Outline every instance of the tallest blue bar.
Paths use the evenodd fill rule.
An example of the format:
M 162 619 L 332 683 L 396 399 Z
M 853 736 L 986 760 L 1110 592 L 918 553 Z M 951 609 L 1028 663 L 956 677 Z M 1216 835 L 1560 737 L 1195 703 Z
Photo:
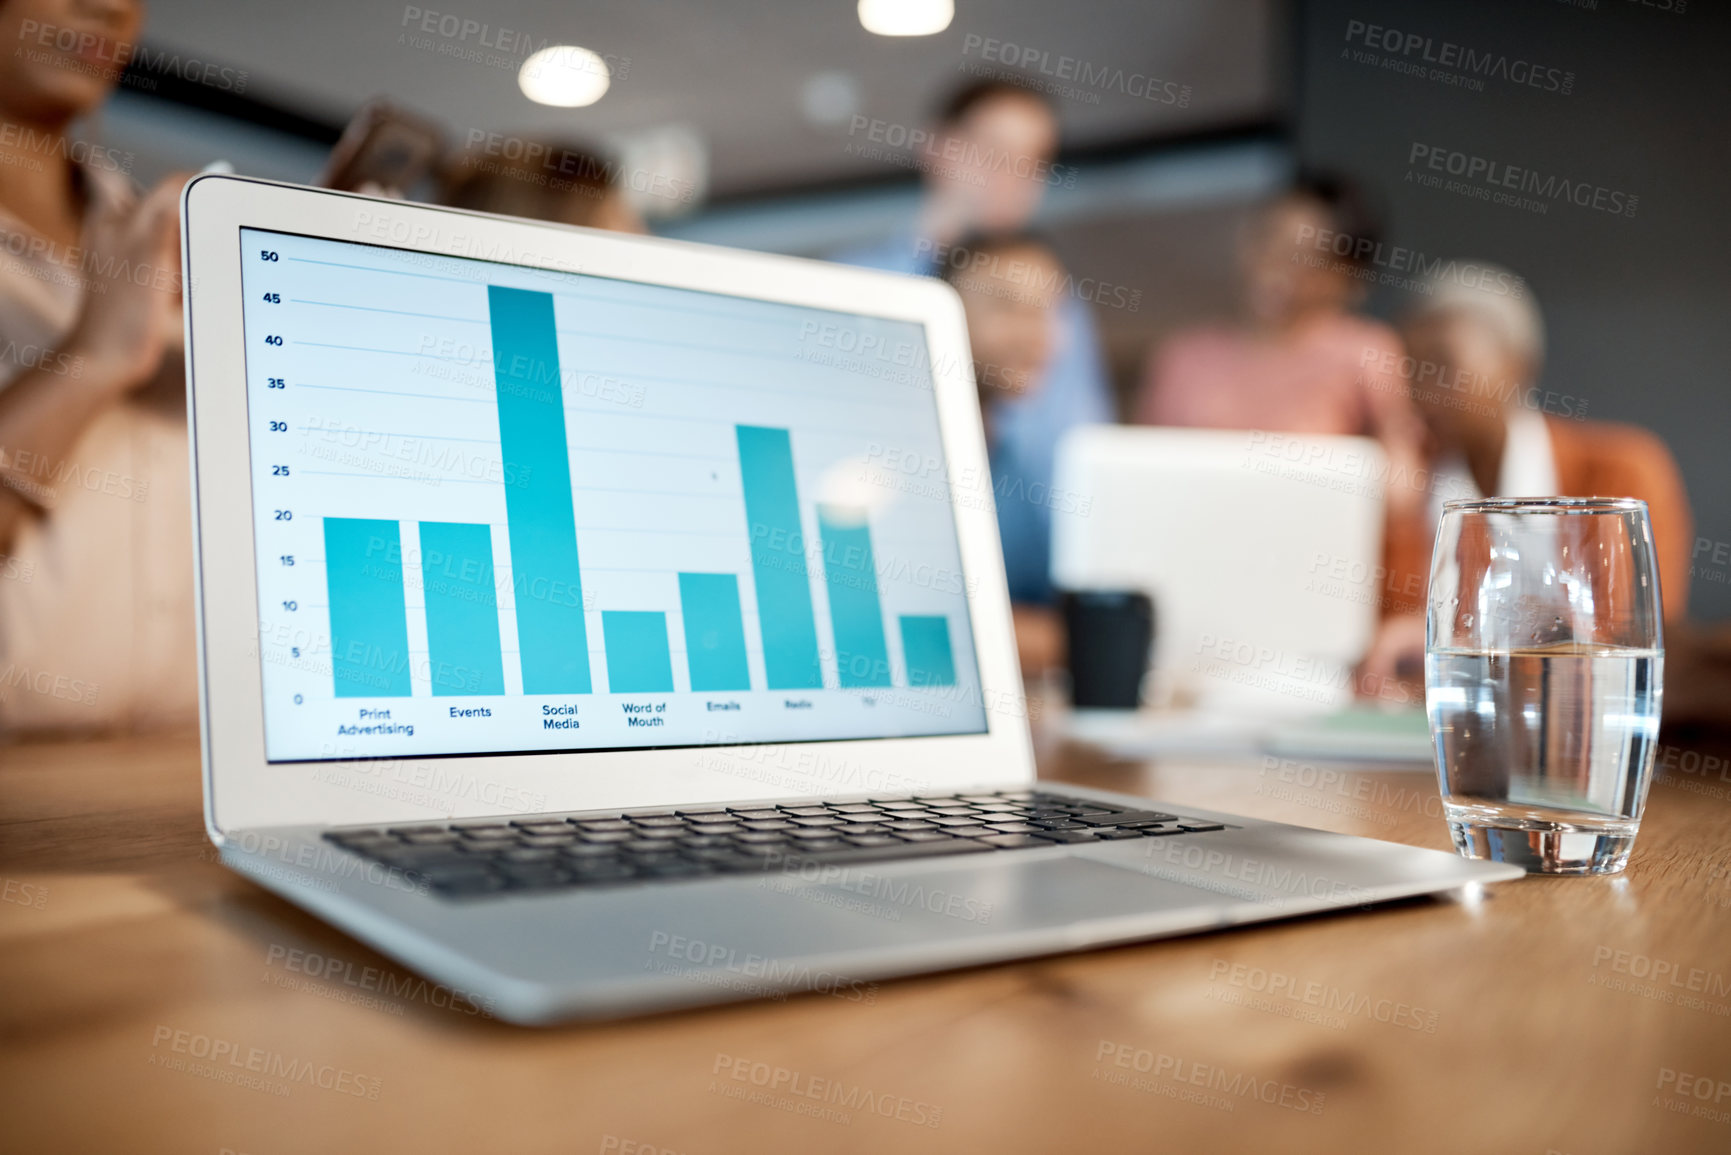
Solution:
M 516 479 L 505 490 L 523 691 L 527 694 L 588 693 L 592 688 L 585 623 L 552 295 L 545 293 L 489 285 L 488 294 L 504 477 Z
M 738 425 L 736 430 L 767 685 L 769 689 L 817 689 L 823 687 L 817 636 L 801 523 L 790 437 L 787 429 Z

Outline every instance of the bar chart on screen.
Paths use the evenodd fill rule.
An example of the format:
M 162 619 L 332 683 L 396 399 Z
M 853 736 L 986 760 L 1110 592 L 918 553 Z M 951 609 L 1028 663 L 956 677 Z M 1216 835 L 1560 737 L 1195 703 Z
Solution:
M 977 733 L 986 728 L 951 493 L 929 380 L 831 356 L 837 332 L 856 334 L 872 350 L 924 348 L 919 326 L 731 296 L 245 229 L 244 306 L 267 754 L 279 760 Z

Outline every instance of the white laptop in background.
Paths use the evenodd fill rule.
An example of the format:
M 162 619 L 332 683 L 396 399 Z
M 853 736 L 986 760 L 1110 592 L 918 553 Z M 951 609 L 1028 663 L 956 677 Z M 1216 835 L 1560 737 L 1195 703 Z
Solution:
M 1321 713 L 1340 708 L 1353 698 L 1352 669 L 1371 643 L 1378 616 L 1383 518 L 1384 456 L 1376 442 L 1367 438 L 1302 436 L 1268 432 L 1089 426 L 1069 432 L 1058 448 L 1053 486 L 1060 492 L 1087 496 L 1054 515 L 1053 578 L 1060 589 L 1136 589 L 1153 597 L 1157 618 L 1155 673 L 1160 696 L 1212 708 L 1279 714 Z
M 1518 876 L 1519 869 L 1068 786 L 1037 789 L 962 311 L 954 293 L 934 280 L 499 218 L 224 176 L 201 176 L 182 200 L 207 826 L 226 864 L 505 1019 L 527 1023 L 625 1014 L 805 989 L 855 998 L 878 978 L 1328 910 Z
M 1058 450 L 1053 488 L 1071 496 L 1054 516 L 1053 579 L 1061 590 L 1131 589 L 1148 593 L 1155 605 L 1156 641 L 1147 698 L 1169 712 L 1139 720 L 1080 717 L 1077 733 L 1126 751 L 1264 749 L 1299 757 L 1430 760 L 1429 732 L 1416 709 L 1389 716 L 1389 702 L 1355 706 L 1355 668 L 1371 643 L 1388 590 L 1381 560 L 1386 456 L 1371 438 L 1091 425 L 1067 433 Z

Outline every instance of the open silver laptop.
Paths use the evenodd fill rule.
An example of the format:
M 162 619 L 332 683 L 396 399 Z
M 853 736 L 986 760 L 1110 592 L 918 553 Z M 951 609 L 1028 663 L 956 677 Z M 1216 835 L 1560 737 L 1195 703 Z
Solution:
M 963 315 L 952 291 L 933 281 L 210 175 L 189 185 L 183 207 L 207 826 L 226 864 L 504 1019 L 526 1023 L 611 1016 L 809 989 L 863 999 L 880 978 L 1342 908 L 1520 875 L 1506 866 L 1065 786 L 1037 788 Z

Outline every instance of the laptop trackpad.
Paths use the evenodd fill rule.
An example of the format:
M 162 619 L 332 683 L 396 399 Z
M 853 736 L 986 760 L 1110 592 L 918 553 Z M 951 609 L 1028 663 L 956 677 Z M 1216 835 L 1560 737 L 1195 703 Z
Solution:
M 1075 857 L 1015 861 L 1015 855 L 1002 855 L 994 861 L 915 870 L 855 867 L 820 878 L 820 885 L 803 889 L 816 900 L 869 917 L 914 925 L 946 924 L 953 931 L 967 925 L 998 932 L 1183 912 L 1173 925 L 1207 924 L 1197 911 L 1218 905 L 1218 896 L 1183 884 L 1155 878 L 1135 868 Z

